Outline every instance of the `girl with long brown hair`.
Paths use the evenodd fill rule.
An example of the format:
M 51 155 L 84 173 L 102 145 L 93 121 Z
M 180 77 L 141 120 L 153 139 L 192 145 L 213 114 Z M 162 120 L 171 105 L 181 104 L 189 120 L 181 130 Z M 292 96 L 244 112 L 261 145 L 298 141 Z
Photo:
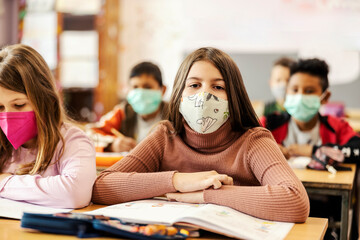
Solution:
M 279 221 L 304 222 L 309 214 L 309 203 L 306 191 L 289 166 L 269 131 L 261 127 L 248 97 L 239 69 L 234 62 L 226 53 L 214 48 L 200 48 L 189 55 L 181 65 L 175 78 L 173 90 L 169 105 L 169 120 L 162 123 L 159 127 L 124 158 L 100 174 L 95 183 L 93 193 L 93 203 L 112 204 L 164 195 L 171 200 L 193 203 L 212 203 L 227 206 L 260 218 Z
M 48 206 L 66 208 L 76 208 L 83 207 L 89 204 L 91 196 L 92 185 L 96 177 L 95 160 L 95 151 L 92 143 L 81 130 L 65 122 L 65 116 L 56 90 L 51 72 L 41 55 L 29 46 L 19 44 L 6 47 L 0 50 L 0 181 L 0 197 Z

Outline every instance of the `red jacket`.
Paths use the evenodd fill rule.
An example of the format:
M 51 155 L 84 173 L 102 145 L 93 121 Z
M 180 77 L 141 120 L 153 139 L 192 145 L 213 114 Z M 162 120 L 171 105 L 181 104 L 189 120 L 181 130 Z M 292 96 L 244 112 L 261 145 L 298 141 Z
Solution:
M 347 162 L 352 162 L 360 160 L 360 137 L 351 127 L 345 120 L 331 116 L 323 116 L 319 114 L 320 126 L 320 135 L 323 145 L 332 146 L 337 147 L 342 150 L 345 156 Z M 262 117 L 260 120 L 261 124 L 272 132 L 273 135 L 278 144 L 282 144 L 286 137 L 288 132 L 288 127 L 291 116 L 287 112 L 282 114 L 272 114 L 266 117 Z M 314 146 L 313 153 L 318 147 L 320 146 Z

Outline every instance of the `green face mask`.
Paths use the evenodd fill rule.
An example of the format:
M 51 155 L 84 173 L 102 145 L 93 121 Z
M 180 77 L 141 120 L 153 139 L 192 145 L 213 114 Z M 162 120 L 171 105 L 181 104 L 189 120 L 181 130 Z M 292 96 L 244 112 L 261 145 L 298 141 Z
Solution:
M 160 90 L 156 90 L 137 88 L 138 89 L 131 90 L 127 96 L 127 100 L 137 114 L 144 115 L 150 114 L 156 111 L 158 108 L 162 100 L 162 94 Z
M 318 112 L 321 105 L 320 102 L 320 97 L 316 95 L 308 95 L 297 94 L 293 95 L 287 95 L 286 98 L 284 105 L 285 108 L 290 115 L 296 119 L 303 122 L 307 122 L 313 118 Z

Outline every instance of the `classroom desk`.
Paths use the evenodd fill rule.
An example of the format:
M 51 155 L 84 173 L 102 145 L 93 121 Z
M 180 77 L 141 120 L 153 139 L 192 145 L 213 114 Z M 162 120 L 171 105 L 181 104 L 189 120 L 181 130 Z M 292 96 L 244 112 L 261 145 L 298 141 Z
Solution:
M 321 171 L 306 169 L 293 169 L 298 178 L 301 180 L 306 189 L 308 193 L 313 193 L 326 195 L 330 195 L 341 196 L 342 201 L 341 212 L 340 239 L 343 240 L 348 239 L 349 229 L 351 225 L 351 220 L 349 216 L 349 212 L 351 207 L 351 195 L 353 188 L 354 184 L 354 180 L 356 172 L 356 164 L 343 164 L 344 166 L 351 167 L 353 171 L 338 171 L 335 176 L 326 171 Z
M 41 233 L 28 229 L 22 229 L 20 226 L 20 221 L 18 220 L 0 218 L 0 239 L 5 240 L 49 240 L 47 239 L 56 240 L 73 240 L 80 239 L 74 236 L 59 235 L 53 234 Z M 316 240 L 323 239 L 325 233 L 328 225 L 328 220 L 323 218 L 315 218 L 309 217 L 305 223 L 295 224 L 285 239 L 288 240 L 298 240 L 302 239 L 311 240 Z M 190 240 L 196 240 L 200 239 L 203 240 L 226 239 L 232 239 L 226 237 L 208 232 L 204 232 L 206 233 L 199 238 L 187 238 Z M 94 210 L 100 207 L 105 207 L 101 205 L 92 205 L 82 209 L 74 211 L 77 212 L 81 212 Z M 114 240 L 119 238 L 100 237 L 102 238 L 91 238 L 88 240 Z
M 353 129 L 355 131 L 359 133 L 360 133 L 360 119 L 355 119 L 347 118 L 346 120 Z

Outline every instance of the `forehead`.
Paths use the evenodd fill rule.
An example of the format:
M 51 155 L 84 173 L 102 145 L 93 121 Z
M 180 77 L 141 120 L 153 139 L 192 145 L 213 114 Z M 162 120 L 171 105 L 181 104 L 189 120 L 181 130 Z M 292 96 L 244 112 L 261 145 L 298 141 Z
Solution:
M 131 85 L 142 84 L 148 84 L 154 86 L 160 86 L 159 82 L 155 79 L 153 75 L 147 74 L 144 74 L 130 78 L 130 83 Z
M 27 95 L 25 95 L 25 94 L 10 90 L 0 86 L 0 102 L 4 103 L 7 102 L 11 101 L 15 99 L 27 99 Z
M 211 63 L 207 61 L 197 61 L 192 65 L 188 74 L 188 78 L 191 77 L 208 78 L 210 79 L 215 78 L 222 78 L 222 76 L 219 70 Z
M 290 78 L 289 83 L 290 88 L 292 86 L 303 87 L 307 87 L 322 88 L 321 83 L 321 81 L 319 77 L 315 76 L 305 73 L 299 73 L 301 72 L 293 74 Z
M 277 65 L 273 67 L 271 72 L 272 72 L 273 75 L 284 75 L 289 76 L 290 74 L 290 69 L 286 67 L 279 65 Z

